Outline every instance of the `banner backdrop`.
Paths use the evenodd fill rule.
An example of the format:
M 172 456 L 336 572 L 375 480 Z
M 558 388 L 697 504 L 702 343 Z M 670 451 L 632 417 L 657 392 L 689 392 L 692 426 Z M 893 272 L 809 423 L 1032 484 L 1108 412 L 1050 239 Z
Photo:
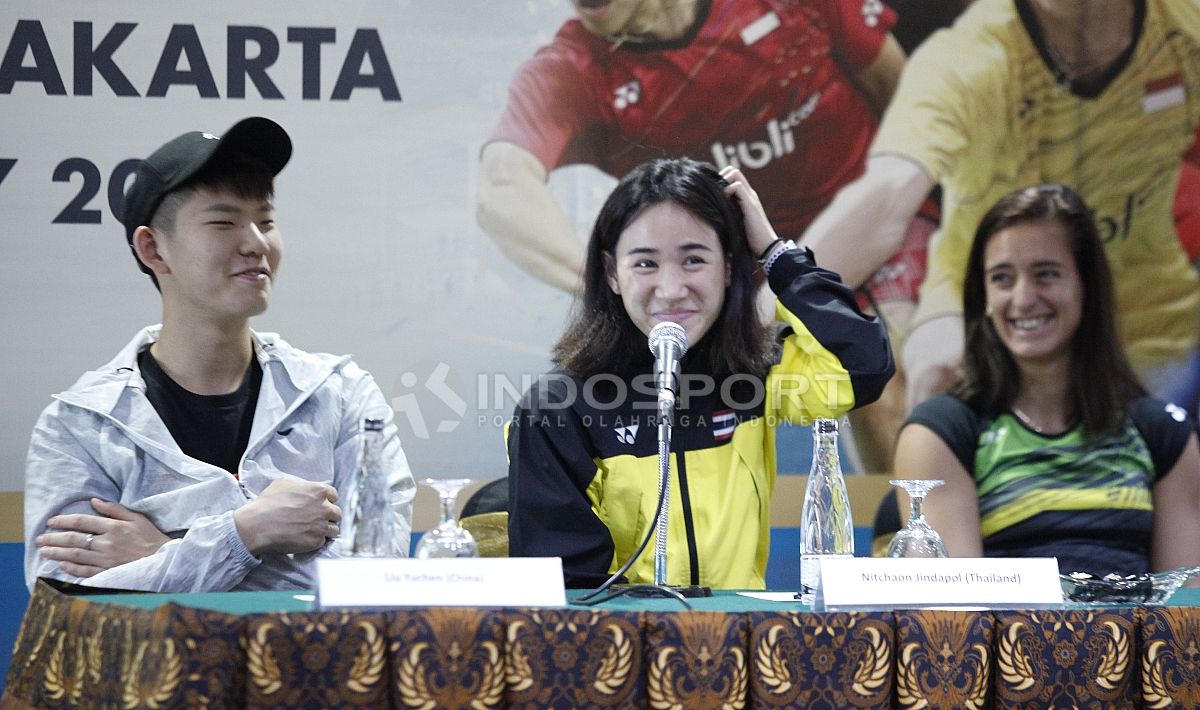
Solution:
M 133 261 L 114 211 L 136 160 L 184 130 L 222 132 L 243 116 L 264 115 L 281 123 L 294 139 L 294 156 L 277 181 L 277 211 L 284 242 L 282 268 L 269 311 L 252 322 L 255 329 L 278 332 L 299 348 L 350 354 L 376 377 L 394 409 L 415 475 L 497 477 L 507 470 L 501 430 L 525 384 L 548 366 L 547 350 L 563 325 L 571 299 L 526 275 L 502 255 L 475 223 L 473 204 L 479 149 L 502 110 L 513 71 L 573 13 L 568 0 L 340 0 L 166 2 L 145 0 L 110 2 L 6 0 L 0 8 L 0 214 L 4 394 L 0 420 L 0 491 L 22 490 L 29 433 L 40 410 L 84 371 L 103 365 L 142 326 L 160 321 L 158 295 Z M 614 181 L 589 167 L 555 171 L 551 187 L 582 235 Z

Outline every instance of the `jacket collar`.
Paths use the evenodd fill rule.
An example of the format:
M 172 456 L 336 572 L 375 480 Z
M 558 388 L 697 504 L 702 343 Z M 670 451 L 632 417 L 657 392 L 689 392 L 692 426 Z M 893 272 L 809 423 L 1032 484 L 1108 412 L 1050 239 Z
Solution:
M 264 378 L 259 405 L 264 411 L 256 412 L 256 423 L 266 413 L 265 421 L 274 422 L 296 406 L 349 360 L 348 356 L 337 358 L 317 356 L 293 348 L 276 334 L 251 332 L 255 355 L 263 369 Z M 152 410 L 144 395 L 146 385 L 137 364 L 137 354 L 157 340 L 161 332 L 161 324 L 143 328 L 109 363 L 99 369 L 85 373 L 70 389 L 54 396 L 65 403 L 96 411 L 106 415 L 113 415 L 118 407 L 124 407 L 121 401 L 129 389 L 141 395 L 140 399 Z M 269 392 L 268 402 L 261 396 Z

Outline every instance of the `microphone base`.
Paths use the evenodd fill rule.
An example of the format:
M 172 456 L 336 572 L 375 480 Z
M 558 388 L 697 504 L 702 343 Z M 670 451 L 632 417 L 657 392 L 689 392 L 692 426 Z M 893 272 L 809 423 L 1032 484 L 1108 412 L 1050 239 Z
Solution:
M 697 585 L 679 586 L 668 585 L 664 586 L 645 584 L 641 585 L 614 585 L 614 590 L 624 586 L 630 587 L 624 595 L 637 598 L 661 598 L 669 595 L 666 590 L 671 590 L 686 598 L 712 597 L 712 591 L 710 587 Z

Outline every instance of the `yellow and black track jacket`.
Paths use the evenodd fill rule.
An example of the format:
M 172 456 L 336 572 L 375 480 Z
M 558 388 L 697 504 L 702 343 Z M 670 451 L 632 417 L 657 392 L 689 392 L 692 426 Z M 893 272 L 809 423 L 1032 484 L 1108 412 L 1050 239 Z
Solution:
M 706 362 L 703 339 L 684 356 L 672 435 L 667 582 L 674 585 L 700 584 L 716 588 L 763 589 L 769 546 L 769 506 L 776 475 L 775 428 L 781 421 L 807 423 L 819 417 L 834 417 L 875 400 L 895 369 L 884 325 L 859 311 L 852 293 L 834 273 L 816 267 L 808 250 L 793 249 L 782 256 L 771 269 L 769 284 L 778 297 L 777 317 L 783 324 L 778 359 L 766 379 L 745 375 L 714 378 L 695 370 Z M 658 424 L 651 360 L 648 350 L 643 370 L 630 375 L 602 374 L 585 379 L 560 370 L 541 376 L 519 404 L 508 431 L 510 490 L 509 546 L 512 556 L 561 556 L 567 587 L 596 587 L 630 558 L 653 524 L 658 501 Z M 627 573 L 630 582 L 653 581 L 653 542 Z

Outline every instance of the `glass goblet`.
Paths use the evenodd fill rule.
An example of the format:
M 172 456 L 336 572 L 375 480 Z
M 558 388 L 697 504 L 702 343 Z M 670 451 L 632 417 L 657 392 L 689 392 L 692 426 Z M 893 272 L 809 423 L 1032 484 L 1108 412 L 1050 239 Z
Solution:
M 415 552 L 415 558 L 463 558 L 478 557 L 478 549 L 476 541 L 470 533 L 459 525 L 454 513 L 454 505 L 459 492 L 473 480 L 468 478 L 442 479 L 425 478 L 420 482 L 435 489 L 439 495 L 441 512 L 439 524 L 421 537 Z
M 910 516 L 905 526 L 896 533 L 889 545 L 887 557 L 898 558 L 946 558 L 948 554 L 940 535 L 928 524 L 923 512 L 923 504 L 926 496 L 930 490 L 944 484 L 944 480 L 889 480 L 890 483 L 905 490 L 910 499 Z

